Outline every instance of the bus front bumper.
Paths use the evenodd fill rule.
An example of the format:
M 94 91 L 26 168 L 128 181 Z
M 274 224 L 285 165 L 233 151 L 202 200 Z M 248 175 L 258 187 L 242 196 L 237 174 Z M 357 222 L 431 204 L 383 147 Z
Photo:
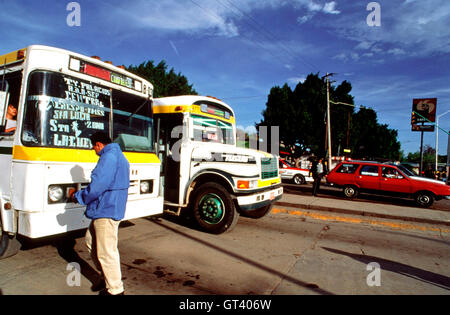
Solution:
M 280 186 L 274 189 L 264 191 L 259 193 L 255 193 L 251 195 L 239 196 L 237 198 L 237 202 L 239 207 L 241 211 L 249 211 L 261 208 L 268 205 L 273 203 L 281 199 L 283 192 L 283 187 Z

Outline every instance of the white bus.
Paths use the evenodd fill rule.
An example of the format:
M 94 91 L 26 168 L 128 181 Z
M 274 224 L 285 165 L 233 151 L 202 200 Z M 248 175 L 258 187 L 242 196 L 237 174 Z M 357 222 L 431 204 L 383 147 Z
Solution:
M 0 230 L 0 259 L 15 254 L 20 248 L 15 236 L 20 235 L 34 239 L 86 228 L 90 221 L 84 215 L 85 207 L 68 202 L 68 194 L 89 184 L 91 172 L 99 159 L 91 148 L 89 136 L 98 130 L 107 132 L 113 140 L 120 145 L 130 164 L 130 185 L 125 220 L 163 213 L 163 197 L 159 195 L 160 162 L 154 151 L 154 130 L 152 115 L 152 101 L 153 87 L 151 83 L 112 64 L 65 50 L 42 46 L 32 46 L 0 56 L 0 209 L 1 213 Z
M 266 152 L 236 147 L 236 124 L 234 111 L 229 105 L 215 98 L 204 96 L 191 95 L 160 98 L 155 98 L 153 108 L 157 142 L 157 152 L 162 163 L 161 180 L 166 212 L 177 215 L 186 214 L 193 217 L 204 231 L 217 234 L 232 230 L 240 215 L 257 219 L 263 217 L 269 213 L 274 203 L 282 197 L 283 192 L 279 171 L 277 157 Z

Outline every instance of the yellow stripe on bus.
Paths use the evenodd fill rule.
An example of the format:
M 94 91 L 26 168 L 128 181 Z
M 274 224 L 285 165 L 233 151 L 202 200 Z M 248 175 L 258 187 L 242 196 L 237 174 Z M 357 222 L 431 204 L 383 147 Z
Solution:
M 189 105 L 171 105 L 155 106 L 154 104 L 153 109 L 153 113 L 156 114 L 162 114 L 175 113 L 179 113 L 188 112 L 189 110 Z
M 97 163 L 98 157 L 93 150 L 80 150 L 56 148 L 47 148 L 33 147 L 15 146 L 13 149 L 13 160 L 44 162 L 61 162 L 84 163 Z M 124 154 L 129 162 L 130 163 L 147 163 L 156 164 L 161 162 L 154 153 L 146 153 L 124 152 Z
M 24 49 L 20 50 L 14 51 L 13 52 L 0 56 L 0 65 L 8 64 L 13 63 L 17 61 L 22 60 L 25 58 L 26 50 Z

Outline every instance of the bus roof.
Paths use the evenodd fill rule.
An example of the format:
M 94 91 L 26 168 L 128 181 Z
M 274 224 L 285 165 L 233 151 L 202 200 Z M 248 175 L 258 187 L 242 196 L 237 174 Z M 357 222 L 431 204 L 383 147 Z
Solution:
M 59 48 L 49 46 L 41 45 L 31 45 L 27 47 L 0 56 L 0 71 L 2 66 L 6 66 L 20 62 L 24 61 L 31 52 L 37 50 L 53 52 L 68 55 L 99 66 L 108 70 L 134 78 L 144 82 L 149 87 L 153 90 L 153 84 L 150 82 L 122 68 L 122 66 L 116 66 L 109 62 L 103 61 L 98 57 L 89 57 L 85 55 L 67 50 Z
M 153 111 L 154 114 L 165 114 L 188 113 L 205 116 L 222 120 L 226 122 L 234 124 L 236 123 L 233 109 L 227 104 L 216 98 L 208 96 L 190 95 L 184 95 L 180 96 L 176 96 L 159 98 L 154 98 Z
M 227 109 L 234 115 L 234 111 L 229 105 L 218 99 L 210 96 L 188 95 L 180 95 L 182 96 L 177 96 L 158 98 L 154 98 L 154 106 L 189 106 L 195 103 L 205 101 L 211 102 L 219 104 Z

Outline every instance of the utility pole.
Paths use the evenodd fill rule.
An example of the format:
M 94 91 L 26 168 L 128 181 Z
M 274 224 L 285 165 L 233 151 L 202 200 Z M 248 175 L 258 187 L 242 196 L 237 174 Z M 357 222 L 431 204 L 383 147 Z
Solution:
M 435 174 L 437 174 L 438 168 L 438 152 L 439 150 L 438 145 L 438 141 L 439 125 L 439 121 L 440 117 L 441 117 L 449 113 L 450 111 L 450 110 L 449 110 L 444 113 L 438 116 L 437 115 L 436 124 L 436 138 L 435 157 Z
M 331 128 L 330 109 L 330 105 L 329 80 L 329 76 L 333 76 L 332 72 L 331 74 L 327 73 L 326 75 L 327 93 L 327 127 L 328 153 L 328 169 L 330 172 L 331 168 L 331 162 L 332 158 L 331 151 Z
M 421 133 L 421 137 L 420 152 L 420 161 L 419 172 L 419 176 L 422 176 L 423 168 L 423 155 L 424 157 L 423 150 L 423 140 L 424 132 L 422 129 Z M 424 125 L 422 122 L 422 126 Z
M 446 169 L 447 185 L 450 185 L 450 130 L 449 130 L 448 134 L 448 138 L 447 155 L 447 165 Z

